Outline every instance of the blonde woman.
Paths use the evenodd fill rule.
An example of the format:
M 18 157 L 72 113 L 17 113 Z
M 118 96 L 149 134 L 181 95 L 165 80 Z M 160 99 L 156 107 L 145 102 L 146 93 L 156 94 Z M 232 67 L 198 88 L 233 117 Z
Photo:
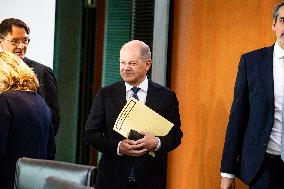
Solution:
M 35 74 L 21 59 L 11 53 L 5 52 L 0 52 L 0 133 L 0 172 L 1 188 L 9 189 L 13 188 L 15 167 L 17 159 L 21 157 L 26 157 L 42 159 L 54 159 L 55 153 L 55 149 L 50 109 L 49 109 L 44 100 L 37 92 L 39 84 Z

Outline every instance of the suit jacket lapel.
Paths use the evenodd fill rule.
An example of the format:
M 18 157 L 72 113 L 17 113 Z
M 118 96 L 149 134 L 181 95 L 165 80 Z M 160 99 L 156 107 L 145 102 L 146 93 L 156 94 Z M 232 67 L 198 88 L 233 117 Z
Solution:
M 30 67 L 31 67 L 31 63 L 28 58 L 24 57 L 23 62 L 24 60 L 24 64 L 25 63 Z
M 124 81 L 119 82 L 113 86 L 113 92 L 114 90 L 113 96 L 114 94 L 113 102 L 116 108 L 116 110 L 120 112 L 126 103 L 126 90 L 125 86 Z M 148 89 L 147 94 L 146 101 L 145 105 L 156 111 L 158 110 L 159 100 L 159 90 L 157 86 L 150 80 L 148 80 Z
M 120 112 L 126 103 L 126 91 L 124 81 L 121 81 L 119 82 L 115 85 L 113 87 L 113 92 L 114 90 L 113 96 L 114 94 L 113 102 L 115 105 L 117 111 Z
M 160 98 L 159 97 L 159 90 L 157 86 L 150 80 L 148 80 L 148 89 L 147 94 L 146 101 L 145 105 L 149 107 L 155 111 L 157 111 L 158 110 Z
M 265 53 L 263 53 L 260 61 L 262 61 L 263 62 L 259 62 L 261 66 L 260 69 L 260 76 L 262 80 L 264 89 L 268 99 L 270 103 L 274 105 L 274 88 L 273 69 L 273 52 L 274 46 L 270 46 Z

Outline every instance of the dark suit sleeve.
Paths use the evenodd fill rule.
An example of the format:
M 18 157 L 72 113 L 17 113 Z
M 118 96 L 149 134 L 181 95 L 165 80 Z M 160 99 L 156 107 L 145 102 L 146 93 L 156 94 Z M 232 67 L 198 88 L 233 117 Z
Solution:
M 86 143 L 94 147 L 101 152 L 105 154 L 112 155 L 117 155 L 117 149 L 119 141 L 119 140 L 116 139 L 110 136 L 109 132 L 107 130 L 106 120 L 105 109 L 103 95 L 103 91 L 104 90 L 100 89 L 97 94 L 88 117 L 86 124 L 84 136 Z
M 9 108 L 9 104 L 5 96 L 1 95 L 0 96 L 0 102 L 1 106 L 0 111 L 0 164 L 1 164 L 5 155 L 6 155 L 7 149 L 8 136 L 9 132 L 11 116 L 10 112 L 11 112 Z
M 168 110 L 166 116 L 165 114 L 165 118 L 174 123 L 174 126 L 166 136 L 160 136 L 159 138 L 161 142 L 161 148 L 157 151 L 160 152 L 168 152 L 173 150 L 178 147 L 181 143 L 181 139 L 183 135 L 183 134 L 180 128 L 181 123 L 180 119 L 179 108 L 179 104 L 176 96 L 175 93 L 171 93 L 172 95 L 172 97 L 167 99 L 167 101 L 170 101 L 169 105 L 165 108 Z
M 49 67 L 45 67 L 42 74 L 42 78 L 40 78 L 40 82 L 41 82 L 39 93 L 45 100 L 48 106 L 50 107 L 52 115 L 52 122 L 54 133 L 54 135 L 56 135 L 59 127 L 60 122 L 59 109 L 59 105 L 58 94 L 57 83 L 53 72 Z
M 235 85 L 234 94 L 234 99 L 232 104 L 231 109 L 229 120 L 227 128 L 226 135 L 221 164 L 221 172 L 232 174 L 237 174 L 238 170 L 238 163 L 241 153 L 242 144 L 245 131 L 248 123 L 249 109 L 249 96 L 247 76 L 246 59 L 244 55 L 241 58 L 239 65 L 238 72 Z

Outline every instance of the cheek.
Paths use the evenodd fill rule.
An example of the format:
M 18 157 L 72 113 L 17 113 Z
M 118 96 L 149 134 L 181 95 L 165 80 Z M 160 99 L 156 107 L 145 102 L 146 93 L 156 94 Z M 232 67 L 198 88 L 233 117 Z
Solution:
M 15 47 L 10 45 L 3 45 L 3 49 L 6 51 L 12 52 L 12 54 L 15 49 Z
M 283 32 L 284 28 L 284 25 L 278 26 L 280 25 L 276 26 L 276 32 L 279 33 Z

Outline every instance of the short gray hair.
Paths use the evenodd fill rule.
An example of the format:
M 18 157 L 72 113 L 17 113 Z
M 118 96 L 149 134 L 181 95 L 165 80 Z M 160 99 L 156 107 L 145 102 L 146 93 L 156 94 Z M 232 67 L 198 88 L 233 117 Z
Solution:
M 140 53 L 141 57 L 143 57 L 145 59 L 151 59 L 151 52 L 150 48 L 147 44 L 142 41 L 138 40 L 132 40 L 124 44 L 121 48 L 123 48 L 125 46 L 134 44 L 138 45 L 140 49 Z
M 284 6 L 284 2 L 282 1 L 276 5 L 273 11 L 272 16 L 272 17 L 276 24 L 276 21 L 279 15 L 279 11 L 282 6 Z
M 141 45 L 140 52 L 141 56 L 145 58 L 146 59 L 151 59 L 151 51 L 149 46 L 143 42 L 142 41 L 143 45 Z

